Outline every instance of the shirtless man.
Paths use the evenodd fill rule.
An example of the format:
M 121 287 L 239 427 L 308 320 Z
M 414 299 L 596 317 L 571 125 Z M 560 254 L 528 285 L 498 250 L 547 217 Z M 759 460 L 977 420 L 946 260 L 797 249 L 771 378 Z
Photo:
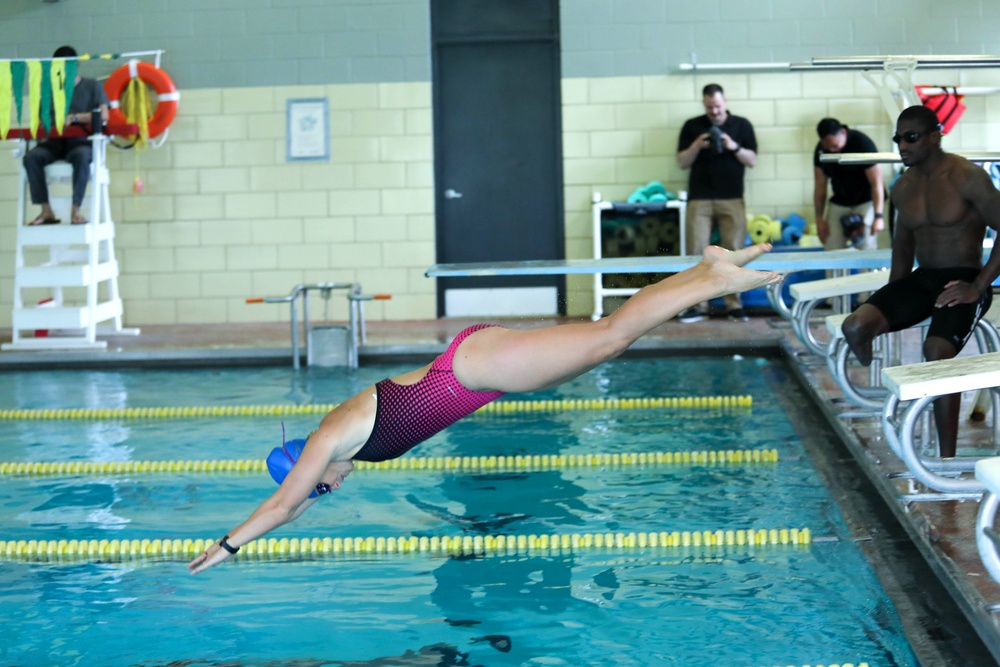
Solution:
M 872 341 L 878 335 L 911 327 L 931 316 L 931 323 L 922 349 L 927 361 L 953 358 L 963 349 L 978 321 L 988 310 L 992 297 L 991 285 L 1000 273 L 1000 244 L 995 245 L 986 265 L 982 266 L 982 243 L 987 225 L 1000 230 L 1000 194 L 984 170 L 965 159 L 942 151 L 939 121 L 933 111 L 923 106 L 910 106 L 899 115 L 894 138 L 903 163 L 907 168 L 889 194 L 899 214 L 892 245 L 890 282 L 845 320 L 842 330 L 853 354 L 866 367 L 872 360 Z M 955 394 L 936 399 L 934 409 L 941 457 L 955 457 L 961 395 Z M 913 269 L 915 259 L 920 267 Z

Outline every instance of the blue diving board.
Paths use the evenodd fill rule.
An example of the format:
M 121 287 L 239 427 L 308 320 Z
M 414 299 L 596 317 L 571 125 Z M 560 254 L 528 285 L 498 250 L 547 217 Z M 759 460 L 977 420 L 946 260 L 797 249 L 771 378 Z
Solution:
M 498 262 L 434 264 L 425 271 L 427 277 L 463 277 L 613 273 L 676 273 L 695 266 L 701 259 L 700 255 L 664 256 L 588 259 L 509 261 Z M 747 268 L 785 273 L 808 270 L 836 270 L 877 269 L 889 267 L 891 260 L 891 251 L 887 249 L 874 250 L 853 250 L 782 252 L 768 253 L 750 263 Z

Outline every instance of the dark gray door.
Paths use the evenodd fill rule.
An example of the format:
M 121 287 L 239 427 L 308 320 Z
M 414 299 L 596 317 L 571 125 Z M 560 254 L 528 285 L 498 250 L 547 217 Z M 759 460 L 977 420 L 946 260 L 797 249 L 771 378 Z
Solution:
M 564 244 L 558 1 L 554 0 L 432 0 L 432 10 L 437 262 L 442 263 L 565 259 Z M 447 316 L 446 295 L 449 290 L 549 287 L 559 312 L 565 313 L 563 276 L 525 277 L 438 278 L 438 314 Z

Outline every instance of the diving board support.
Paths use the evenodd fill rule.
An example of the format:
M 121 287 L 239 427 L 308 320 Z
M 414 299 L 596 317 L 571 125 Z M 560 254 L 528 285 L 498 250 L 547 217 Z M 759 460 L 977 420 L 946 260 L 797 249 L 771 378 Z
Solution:
M 882 416 L 883 431 L 892 450 L 900 457 L 917 480 L 937 491 L 945 493 L 982 493 L 984 485 L 974 478 L 962 477 L 962 473 L 972 471 L 981 457 L 925 458 L 917 453 L 914 440 L 918 421 L 922 412 L 939 397 L 951 394 L 986 389 L 992 390 L 995 417 L 1000 399 L 995 388 L 1000 386 L 1000 352 L 886 368 L 882 370 L 882 381 L 888 392 Z M 993 444 L 997 443 L 998 420 L 994 419 Z M 898 415 L 900 403 L 909 402 L 902 415 Z
M 894 124 L 903 108 L 923 104 L 912 78 L 913 72 L 918 69 L 987 68 L 1000 67 L 1000 55 L 895 55 L 828 57 L 815 57 L 805 63 L 697 64 L 692 53 L 692 63 L 681 63 L 679 70 L 692 72 L 707 71 L 784 70 L 795 72 L 810 71 L 858 71 L 874 87 L 885 110 Z M 956 92 L 956 94 L 989 94 L 976 88 L 977 92 Z M 875 71 L 881 72 L 881 79 L 876 79 Z
M 881 368 L 900 364 L 901 335 L 899 331 L 876 337 L 873 343 L 873 360 L 869 370 L 869 385 L 865 387 L 856 385 L 849 376 L 850 350 L 842 331 L 842 324 L 849 314 L 838 314 L 825 317 L 825 322 L 830 336 L 826 356 L 828 370 L 849 401 L 860 407 L 879 411 L 884 404 L 886 389 L 880 385 Z M 976 323 L 974 333 L 979 353 L 1000 352 L 1000 333 L 995 325 L 1000 321 L 1000 305 L 996 305 Z M 929 318 L 911 327 L 925 329 L 931 324 Z M 986 400 L 981 408 L 984 414 L 991 401 Z M 982 401 L 982 396 L 991 392 L 979 391 L 977 402 Z
M 846 343 L 841 329 L 843 322 L 850 314 L 839 314 L 826 317 L 825 321 L 830 337 L 828 344 L 826 358 L 827 368 L 848 401 L 861 408 L 878 411 L 883 407 L 887 392 L 880 384 L 881 369 L 885 366 L 891 365 L 898 348 L 898 332 L 876 337 L 873 342 L 872 362 L 868 369 L 869 382 L 868 386 L 859 386 L 852 381 L 848 372 L 850 361 L 850 350 Z
M 997 513 L 1000 508 L 1000 457 L 992 457 L 978 461 L 975 466 L 975 477 L 986 488 L 980 504 L 975 527 L 976 545 L 984 566 L 995 582 L 1000 583 L 1000 536 L 995 527 Z
M 812 314 L 817 305 L 825 300 L 851 296 L 865 292 L 874 292 L 887 284 L 889 272 L 884 270 L 862 273 L 790 285 L 789 291 L 794 301 L 790 318 L 793 330 L 809 351 L 821 357 L 827 355 L 827 345 L 819 341 L 812 332 L 810 324 Z M 842 305 L 842 311 L 850 310 Z
M 793 71 L 824 70 L 843 71 L 847 70 L 858 71 L 874 87 L 891 122 L 895 123 L 901 111 L 910 106 L 923 105 L 912 77 L 915 70 L 932 68 L 985 68 L 1000 67 L 1000 56 L 992 55 L 927 56 L 907 55 L 888 55 L 884 56 L 864 56 L 821 58 L 813 58 L 810 63 L 791 65 L 789 69 Z M 875 74 L 876 70 L 881 72 L 880 78 Z

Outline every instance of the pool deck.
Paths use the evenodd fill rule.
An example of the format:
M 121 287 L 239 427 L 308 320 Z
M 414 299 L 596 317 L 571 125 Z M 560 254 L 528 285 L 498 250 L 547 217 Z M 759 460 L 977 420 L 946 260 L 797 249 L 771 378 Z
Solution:
M 899 497 L 923 491 L 919 483 L 900 475 L 906 468 L 891 452 L 882 434 L 879 413 L 853 418 L 844 415 L 857 412 L 842 401 L 842 395 L 821 360 L 809 354 L 795 338 L 787 321 L 765 311 L 740 324 L 717 318 L 686 325 L 673 320 L 657 328 L 634 346 L 635 351 L 662 354 L 690 352 L 774 354 L 786 357 L 854 459 L 849 464 L 864 474 L 956 602 L 991 654 L 1000 664 L 1000 621 L 986 607 L 1000 602 L 1000 586 L 988 576 L 979 558 L 973 533 L 979 503 L 975 500 L 904 502 Z M 141 336 L 101 335 L 109 343 L 106 351 L 41 351 L 0 353 L 0 370 L 87 367 L 116 367 L 138 365 L 181 366 L 252 364 L 291 364 L 290 330 L 287 323 L 227 325 L 143 326 Z M 362 363 L 383 359 L 433 355 L 443 350 L 452 337 L 472 320 L 445 320 L 368 323 L 367 342 L 361 349 Z M 959 451 L 989 441 L 989 427 L 964 421 L 960 428 Z M 568 320 L 554 318 L 524 319 L 498 321 L 511 328 L 531 328 Z M 919 338 L 904 337 L 904 359 L 918 361 Z M 10 330 L 0 329 L 0 342 L 10 342 Z M 879 535 L 856 535 L 856 539 L 878 541 Z

